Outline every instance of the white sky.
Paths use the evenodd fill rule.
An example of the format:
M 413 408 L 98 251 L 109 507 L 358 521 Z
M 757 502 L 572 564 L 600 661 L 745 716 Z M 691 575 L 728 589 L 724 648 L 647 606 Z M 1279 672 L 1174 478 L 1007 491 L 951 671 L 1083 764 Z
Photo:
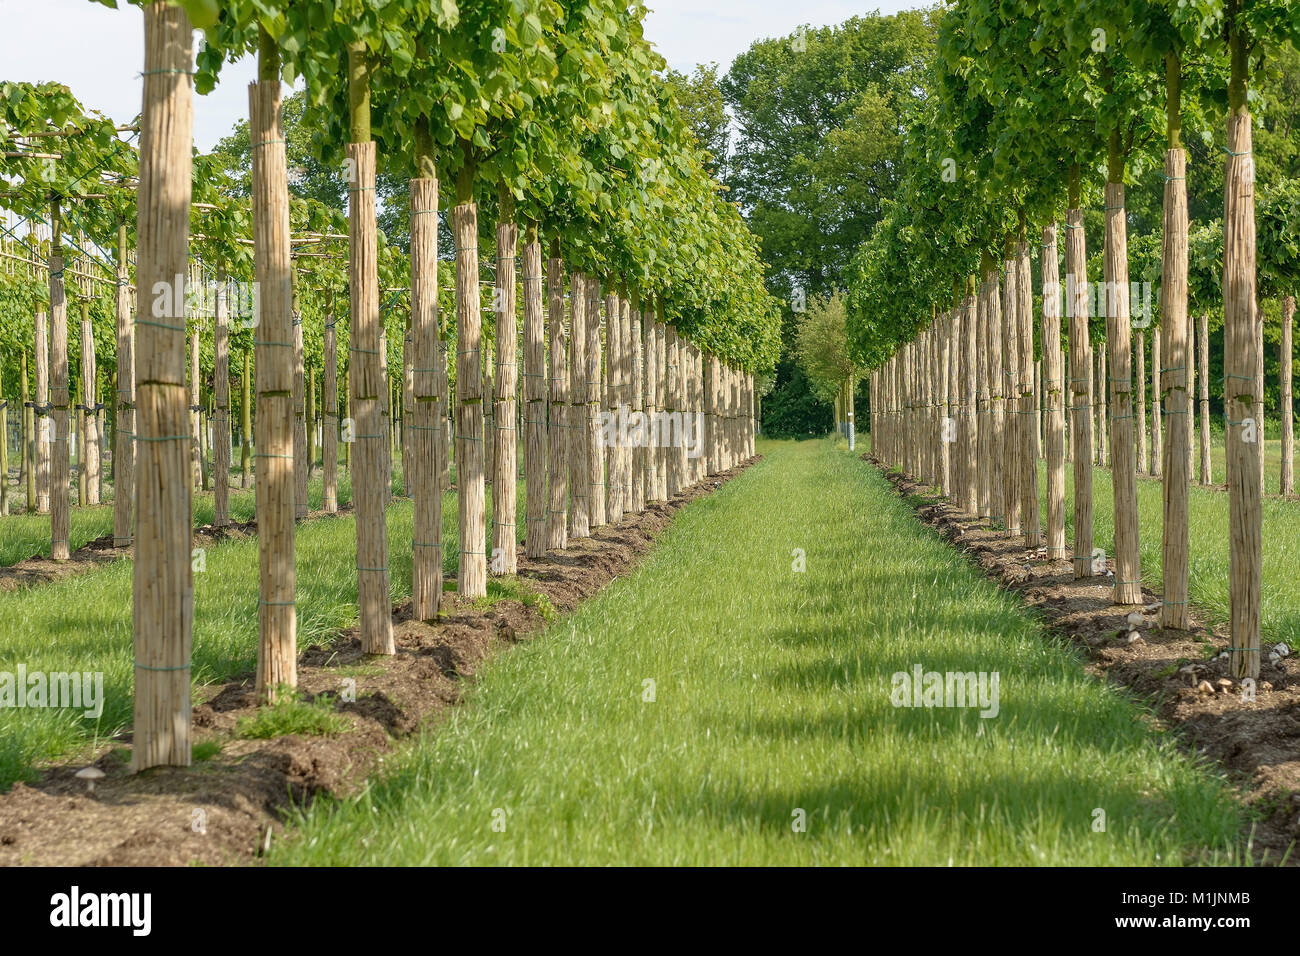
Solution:
M 4 26 L 0 33 L 0 80 L 64 82 L 83 104 L 125 123 L 139 112 L 141 99 L 142 11 L 123 2 L 117 11 L 86 0 L 0 0 Z M 673 68 L 688 73 L 697 63 L 715 61 L 724 69 L 756 39 L 791 34 L 800 24 L 826 25 L 877 9 L 884 14 L 925 5 L 917 0 L 727 0 L 648 0 L 651 10 L 646 22 L 646 35 Z M 255 76 L 251 57 L 227 68 L 217 89 L 195 102 L 195 139 L 200 151 L 209 149 L 247 114 L 247 85 Z

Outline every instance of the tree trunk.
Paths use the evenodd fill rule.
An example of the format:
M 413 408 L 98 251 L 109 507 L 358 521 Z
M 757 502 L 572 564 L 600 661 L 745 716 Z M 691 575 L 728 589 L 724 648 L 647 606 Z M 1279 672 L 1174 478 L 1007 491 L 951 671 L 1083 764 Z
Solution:
M 68 357 L 68 328 L 64 276 L 65 261 L 62 254 L 60 221 L 56 202 L 52 215 L 53 229 L 49 269 L 51 320 L 51 406 L 53 422 L 53 450 L 50 482 L 51 488 L 51 552 L 53 560 L 67 560 L 70 555 L 70 487 L 69 407 L 70 399 Z
M 8 433 L 9 403 L 4 399 L 3 380 L 3 373 L 0 369 L 0 516 L 6 516 L 10 513 L 8 500 L 9 496 L 9 448 Z
M 496 233 L 497 256 L 496 284 L 499 308 L 496 314 L 495 415 L 495 448 L 493 463 L 494 570 L 510 575 L 517 573 L 516 505 L 517 501 L 517 436 L 516 429 L 518 384 L 517 380 L 516 257 L 519 231 L 509 208 L 510 216 L 497 224 Z
M 960 305 L 962 313 L 962 331 L 963 359 L 961 363 L 962 393 L 962 418 L 961 425 L 962 442 L 959 447 L 964 461 L 964 477 L 963 498 L 965 510 L 977 518 L 980 512 L 978 466 L 977 456 L 978 440 L 976 409 L 977 385 L 975 368 L 978 357 L 978 349 L 976 323 L 977 313 L 972 279 L 968 292 Z
M 259 291 L 259 315 L 255 333 L 256 450 L 255 503 L 258 531 L 260 599 L 256 693 L 262 701 L 275 702 L 283 691 L 297 687 L 296 631 L 295 496 L 293 397 L 294 349 L 288 182 L 278 51 L 265 33 L 259 42 L 259 81 L 249 86 L 254 232 L 255 275 Z
M 1295 296 L 1286 296 L 1283 300 L 1279 365 L 1282 457 L 1280 480 L 1280 493 L 1284 496 L 1294 495 L 1294 417 L 1293 394 L 1293 332 L 1295 309 Z
M 548 503 L 547 550 L 567 548 L 568 473 L 566 429 L 568 413 L 568 375 L 566 365 L 567 351 L 564 326 L 564 261 L 554 252 L 547 262 L 549 407 L 548 424 Z
M 192 477 L 192 486 L 196 493 L 203 491 L 201 412 L 201 385 L 199 332 L 196 326 L 190 333 L 190 375 L 189 379 L 190 397 L 191 465 Z
M 358 590 L 362 653 L 393 655 L 395 651 L 389 594 L 389 561 L 385 511 L 391 496 L 391 438 L 382 414 L 389 386 L 385 368 L 386 348 L 379 307 L 375 197 L 376 144 L 369 137 L 368 76 L 359 50 L 349 50 L 350 69 L 354 78 L 353 100 L 364 96 L 364 105 L 354 105 L 352 139 L 346 150 L 355 179 L 349 190 L 349 246 L 350 332 L 349 391 L 355 422 L 355 436 L 359 445 L 353 473 L 353 502 L 356 515 Z M 479 473 L 479 524 L 461 524 L 482 548 L 482 477 Z M 472 330 L 462 324 L 462 334 L 477 339 L 477 262 L 473 262 L 474 292 Z M 458 239 L 463 238 L 466 216 L 463 207 L 458 207 Z M 477 238 L 472 207 L 469 212 L 470 236 Z M 471 596 L 482 596 L 481 588 Z
M 1043 388 L 1043 372 L 1042 359 L 1037 359 L 1034 364 L 1034 415 L 1035 427 L 1034 431 L 1035 449 L 1035 459 L 1044 459 L 1045 441 L 1043 431 L 1043 407 L 1044 403 Z
M 1086 245 L 1082 213 L 1073 202 L 1067 213 L 1066 236 L 1066 280 L 1065 303 L 1069 327 L 1071 416 L 1074 484 L 1073 526 L 1074 530 L 1074 575 L 1076 579 L 1091 577 L 1094 573 L 1093 474 L 1091 368 L 1091 354 L 1089 336 L 1089 287 L 1086 263 Z M 1072 188 L 1072 199 L 1078 200 Z
M 307 476 L 309 480 L 314 472 L 317 450 L 317 402 L 316 369 L 308 362 L 305 367 L 306 443 Z
M 1197 359 L 1196 364 L 1199 388 L 1200 434 L 1200 469 L 1202 485 L 1208 486 L 1213 483 L 1211 457 L 1208 367 L 1208 314 L 1203 312 L 1198 316 L 1197 345 Z
M 1107 183 L 1105 197 L 1107 235 L 1105 249 L 1107 300 L 1107 330 L 1109 377 L 1112 483 L 1114 494 L 1115 581 L 1114 598 L 1116 604 L 1128 605 L 1141 603 L 1141 574 L 1139 549 L 1131 357 L 1132 331 L 1130 321 L 1129 280 L 1124 186 L 1118 181 Z
M 324 325 L 323 335 L 324 367 L 322 387 L 322 471 L 323 508 L 327 513 L 335 514 L 338 510 L 338 397 L 336 317 L 332 309 Z
M 1065 532 L 1064 387 L 1063 357 L 1061 350 L 1061 301 L 1057 247 L 1057 230 L 1054 224 L 1043 229 L 1041 259 L 1043 299 L 1041 337 L 1042 355 L 1042 391 L 1046 408 L 1047 509 L 1046 554 L 1048 560 L 1063 560 L 1066 556 Z
M 46 312 L 36 312 L 35 317 L 34 337 L 35 367 L 34 446 L 35 450 L 37 509 L 38 514 L 48 514 L 51 510 L 50 484 L 52 463 L 51 458 L 52 421 L 49 390 L 49 364 L 48 319 Z
M 1002 312 L 1003 381 L 1006 398 L 1006 419 L 1004 449 L 1004 505 L 1006 516 L 1005 538 L 1021 536 L 1021 527 L 1023 496 L 1021 486 L 1023 475 L 1019 460 L 1022 449 L 1021 433 L 1024 422 L 1020 400 L 1019 328 L 1018 309 L 1018 264 L 1015 257 L 1014 246 L 1009 239 L 1005 248 L 1004 261 L 1005 282 Z
M 253 435 L 252 412 L 252 379 L 250 350 L 244 349 L 241 379 L 241 487 L 247 489 L 252 482 L 252 439 Z
M 663 501 L 663 497 L 659 482 L 659 420 L 660 399 L 658 391 L 659 373 L 660 368 L 657 345 L 657 328 L 653 308 L 646 308 L 643 312 L 643 352 L 645 359 L 645 393 L 644 400 L 648 440 L 644 458 L 644 479 L 647 503 Z
M 570 280 L 569 400 L 565 432 L 569 472 L 568 480 L 572 502 L 569 518 L 568 534 L 570 538 L 590 537 L 590 496 L 588 486 L 586 419 L 586 394 L 584 377 L 586 368 L 586 302 L 583 275 L 574 271 Z
M 190 759 L 191 680 L 190 669 L 193 605 L 191 553 L 191 499 L 187 471 L 184 289 L 174 287 L 187 271 L 192 152 L 191 26 L 183 10 L 170 4 L 150 3 L 144 9 L 145 55 L 139 158 L 137 284 L 137 303 L 150 303 L 149 318 L 137 321 L 136 389 L 137 419 L 137 519 L 133 566 L 134 711 L 131 768 L 135 772 L 159 765 L 188 766 Z M 157 295 L 156 288 L 170 289 L 170 294 Z
M 665 376 L 666 392 L 665 403 L 672 431 L 666 450 L 666 488 L 668 499 L 674 498 L 682 487 L 679 450 L 681 439 L 680 363 L 678 340 L 675 325 L 665 324 Z
M 602 360 L 600 311 L 602 298 L 600 283 L 596 276 L 588 275 L 585 282 L 586 326 L 587 343 L 584 355 L 586 362 L 584 387 L 586 452 L 584 458 L 588 472 L 585 483 L 589 496 L 589 528 L 593 529 L 606 524 L 606 482 L 604 470 L 604 453 L 600 420 Z
M 214 443 L 214 527 L 223 527 L 229 522 L 229 485 L 231 450 L 229 411 L 229 322 L 226 291 L 226 276 L 219 273 L 215 303 L 214 330 L 214 414 L 213 419 Z
M 21 355 L 21 386 L 23 449 L 23 474 L 26 493 L 26 513 L 34 513 L 36 509 L 35 439 L 35 417 L 30 388 L 27 355 L 25 349 Z
M 620 420 L 619 397 L 620 366 L 619 362 L 621 325 L 619 300 L 613 279 L 607 281 L 605 301 L 606 333 L 605 395 L 608 428 L 605 433 L 615 436 L 615 440 L 605 442 L 606 484 L 606 519 L 608 524 L 616 524 L 623 514 L 621 475 L 617 441 L 617 424 Z
M 1134 333 L 1133 354 L 1135 363 L 1136 429 L 1137 450 L 1136 465 L 1139 474 L 1150 473 L 1150 458 L 1148 452 L 1146 391 L 1146 339 L 1144 330 L 1139 329 Z
M 1223 301 L 1224 307 L 1224 365 L 1227 460 L 1227 480 L 1230 508 L 1230 614 L 1231 670 L 1234 677 L 1258 679 L 1260 663 L 1260 616 L 1262 545 L 1261 470 L 1263 423 L 1257 417 L 1259 354 L 1262 346 L 1259 310 L 1256 306 L 1256 238 L 1251 116 L 1245 100 L 1247 39 L 1230 11 L 1229 36 L 1232 58 L 1225 181 Z M 1242 15 L 1234 3 L 1235 17 Z
M 524 339 L 524 396 L 526 513 L 525 520 L 525 552 L 529 558 L 540 558 L 547 550 L 548 535 L 546 358 L 543 301 L 543 280 L 541 247 L 535 223 L 530 223 L 523 251 Z M 600 517 L 603 524 L 603 508 Z
M 84 445 L 81 456 L 86 494 L 81 503 L 96 506 L 101 501 L 100 416 L 95 386 L 97 374 L 96 356 L 88 299 L 81 302 L 81 366 L 82 402 L 85 419 L 84 432 Z
M 410 455 L 403 468 L 413 502 L 412 618 L 423 621 L 435 620 L 439 614 L 443 585 L 442 492 L 439 486 L 442 418 L 438 361 L 439 348 L 437 247 L 438 237 L 438 180 L 432 174 L 432 159 L 421 164 L 422 175 L 410 180 L 411 224 L 411 334 L 414 371 Z M 327 355 L 327 403 L 330 384 Z M 326 475 L 331 471 L 327 460 Z
M 481 378 L 481 358 L 482 344 L 479 281 L 477 209 L 470 186 L 463 175 L 454 214 L 457 296 L 457 418 L 455 428 L 460 549 L 458 588 L 461 598 L 471 600 L 486 596 L 486 587 L 483 389 Z
M 1169 415 L 1169 439 L 1164 448 L 1162 559 L 1164 590 L 1161 619 L 1162 627 L 1184 630 L 1189 626 L 1188 605 L 1189 529 L 1188 435 L 1191 407 L 1188 371 L 1188 335 L 1187 312 L 1188 282 L 1188 212 L 1186 182 L 1186 154 L 1182 148 L 1171 148 L 1166 152 L 1161 303 L 1161 335 L 1166 367 L 1160 370 L 1161 401 Z
M 127 248 L 127 228 L 124 222 L 119 224 L 117 240 L 116 285 L 117 387 L 117 411 L 114 454 L 114 547 L 125 547 L 131 544 L 133 537 L 134 469 L 135 456 L 134 327 L 135 319 L 130 300 Z
M 1033 306 L 1031 272 L 1028 243 L 1022 238 L 1017 247 L 1017 318 L 1020 339 L 1018 348 L 1021 403 L 1021 440 L 1020 467 L 1021 517 L 1024 546 L 1036 550 L 1042 543 L 1042 537 L 1038 480 L 1035 429 L 1036 399 L 1034 385 Z
M 1162 400 L 1165 351 L 1162 344 L 1164 328 L 1162 323 L 1161 329 L 1152 334 L 1151 402 L 1152 414 L 1150 436 L 1151 440 L 1150 475 L 1159 477 L 1163 472 L 1163 422 L 1164 412 Z
M 641 350 L 642 338 L 641 313 L 639 295 L 634 289 L 630 302 L 628 350 L 628 365 L 631 375 L 628 400 L 633 421 L 643 422 L 644 402 L 644 358 Z M 638 513 L 645 510 L 644 461 L 644 447 L 642 441 L 634 441 L 626 451 L 626 458 L 631 471 L 629 483 L 631 498 L 631 510 Z

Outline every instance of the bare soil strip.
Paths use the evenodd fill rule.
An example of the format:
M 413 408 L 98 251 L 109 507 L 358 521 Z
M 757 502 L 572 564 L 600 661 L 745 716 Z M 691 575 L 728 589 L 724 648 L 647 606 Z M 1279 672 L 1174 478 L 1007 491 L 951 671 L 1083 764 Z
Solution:
M 220 753 L 189 768 L 158 768 L 136 775 L 128 774 L 130 733 L 102 747 L 92 764 L 106 775 L 92 785 L 74 775 L 85 763 L 51 766 L 34 785 L 17 784 L 0 798 L 0 865 L 120 866 L 125 865 L 244 864 L 256 861 L 282 827 L 286 810 L 323 795 L 344 797 L 358 792 L 400 739 L 433 724 L 462 697 L 464 683 L 487 657 L 528 637 L 546 623 L 541 609 L 507 599 L 482 609 L 447 594 L 442 620 L 433 625 L 411 620 L 409 601 L 394 608 L 395 657 L 362 656 L 357 627 L 342 633 L 331 645 L 303 650 L 299 662 L 299 688 L 308 700 L 329 704 L 350 728 L 333 736 L 291 735 L 264 740 L 235 737 L 237 721 L 257 714 L 251 674 L 205 689 L 192 714 L 195 747 L 221 743 Z M 666 503 L 652 505 L 538 560 L 519 557 L 519 577 L 564 613 L 636 566 L 682 506 L 713 491 L 760 459 L 755 458 L 688 488 Z M 355 702 L 342 702 L 345 680 L 355 680 Z
M 1074 580 L 1072 553 L 1061 560 L 1047 561 L 1044 548 L 1029 552 L 1016 540 L 1006 538 L 912 478 L 886 469 L 868 454 L 860 456 L 880 469 L 902 497 L 914 503 L 918 517 L 1041 615 L 1048 630 L 1082 649 L 1090 673 L 1125 687 L 1150 704 L 1158 720 L 1191 751 L 1217 762 L 1235 783 L 1254 819 L 1246 835 L 1254 858 L 1264 864 L 1300 864 L 1293 847 L 1300 837 L 1300 655 L 1293 654 L 1271 664 L 1267 658 L 1275 645 L 1264 645 L 1261 677 L 1253 701 L 1247 700 L 1243 687 L 1228 676 L 1227 627 L 1209 628 L 1193 610 L 1190 631 L 1165 630 L 1158 625 L 1161 596 L 1144 587 L 1142 607 L 1112 604 L 1113 575 L 1109 563 L 1103 576 Z M 1142 623 L 1132 626 L 1127 618 L 1140 611 Z

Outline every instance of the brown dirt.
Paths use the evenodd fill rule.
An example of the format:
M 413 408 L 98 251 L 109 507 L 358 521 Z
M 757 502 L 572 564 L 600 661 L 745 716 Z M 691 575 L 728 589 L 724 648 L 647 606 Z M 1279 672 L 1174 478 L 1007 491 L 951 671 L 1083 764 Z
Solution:
M 99 749 L 92 763 L 106 774 L 89 793 L 87 783 L 74 775 L 85 763 L 50 766 L 33 785 L 18 784 L 0 798 L 0 865 L 124 866 L 252 863 L 282 828 L 286 811 L 322 795 L 343 797 L 357 792 L 401 739 L 432 724 L 462 697 L 464 684 L 487 657 L 531 636 L 546 623 L 540 608 L 509 599 L 479 608 L 449 592 L 440 621 L 434 624 L 411 620 L 409 601 L 394 608 L 395 657 L 368 657 L 361 653 L 357 628 L 348 629 L 328 645 L 304 650 L 299 659 L 299 689 L 304 699 L 331 705 L 349 729 L 333 736 L 292 735 L 263 740 L 235 737 L 236 723 L 257 713 L 252 674 L 202 689 L 192 715 L 194 745 L 220 743 L 219 753 L 188 768 L 158 768 L 136 775 L 129 774 L 129 732 Z M 519 558 L 519 577 L 558 611 L 568 611 L 635 566 L 683 505 L 708 494 L 755 462 L 758 458 L 692 486 L 665 504 L 657 504 L 540 559 Z M 355 702 L 341 702 L 345 679 L 355 680 Z
M 59 561 L 37 555 L 0 568 L 0 592 L 13 591 L 25 587 L 53 582 L 90 571 L 101 565 L 118 560 L 132 558 L 133 547 L 115 547 L 113 534 L 108 534 L 95 539 L 73 552 L 67 561 Z M 208 524 L 194 529 L 191 547 L 206 547 L 232 540 L 241 540 L 256 535 L 257 521 L 232 522 L 220 528 Z M 305 520 L 336 517 L 352 512 L 350 508 L 340 508 L 336 515 L 322 511 L 311 511 Z
M 1126 687 L 1152 707 L 1162 728 L 1173 732 L 1185 749 L 1217 762 L 1236 786 L 1251 819 L 1244 837 L 1257 863 L 1297 865 L 1300 861 L 1292 848 L 1300 837 L 1300 655 L 1293 653 L 1274 665 L 1266 659 L 1275 645 L 1264 644 L 1261 674 L 1254 701 L 1246 701 L 1240 683 L 1229 677 L 1226 627 L 1210 627 L 1194 612 L 1191 631 L 1164 630 L 1159 624 L 1160 595 L 1143 588 L 1143 606 L 1112 604 L 1113 573 L 1109 565 L 1105 577 L 1074 580 L 1072 554 L 1063 560 L 1047 561 L 1044 549 L 1028 552 L 1018 540 L 1009 540 L 908 476 L 887 470 L 868 455 L 861 457 L 882 469 L 897 491 L 915 506 L 918 516 L 1003 586 L 1041 614 L 1048 630 L 1073 642 L 1085 655 L 1090 673 Z M 1126 619 L 1139 610 L 1143 620 L 1134 629 Z

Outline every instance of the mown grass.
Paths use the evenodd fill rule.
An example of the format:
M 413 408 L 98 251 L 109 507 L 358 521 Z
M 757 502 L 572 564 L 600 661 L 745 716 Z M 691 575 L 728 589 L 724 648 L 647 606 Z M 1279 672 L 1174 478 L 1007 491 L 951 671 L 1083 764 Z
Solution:
M 1300 578 L 1300 502 L 1275 497 L 1279 485 L 1280 439 L 1265 442 L 1266 487 L 1272 496 L 1263 499 L 1262 633 L 1266 641 L 1300 642 L 1300 590 L 1293 586 Z M 1226 623 L 1229 613 L 1229 499 L 1221 487 L 1205 487 L 1192 483 L 1189 496 L 1190 526 L 1189 590 L 1191 602 L 1214 624 Z M 1159 593 L 1163 590 L 1162 548 L 1163 518 L 1163 487 L 1160 480 L 1144 477 L 1137 482 L 1139 517 L 1140 557 L 1144 584 Z M 1110 470 L 1093 467 L 1094 544 L 1110 557 L 1114 551 L 1114 498 Z M 1067 545 L 1074 541 L 1074 484 L 1073 463 L 1065 462 L 1065 510 Z M 1225 480 L 1222 433 L 1212 434 L 1212 474 L 1217 484 Z M 1040 514 L 1046 515 L 1046 463 L 1039 460 Z M 859 453 L 869 448 L 869 436 L 859 436 Z M 839 437 L 836 447 L 847 450 L 847 442 Z
M 1267 496 L 1263 501 L 1263 545 L 1261 627 L 1266 641 L 1300 641 L 1300 590 L 1294 586 L 1300 579 L 1300 503 Z M 1189 599 L 1205 613 L 1213 624 L 1229 620 L 1229 499 L 1225 491 L 1193 485 L 1190 491 Z M 1139 519 L 1140 556 L 1144 583 L 1159 593 L 1162 589 L 1163 488 L 1161 482 L 1140 480 L 1137 484 Z M 1113 556 L 1114 524 L 1113 487 L 1109 470 L 1093 469 L 1095 545 Z M 1067 542 L 1073 542 L 1074 485 L 1072 464 L 1066 464 L 1066 510 Z M 1045 502 L 1045 465 L 1040 462 L 1040 488 Z
M 0 671 L 15 672 L 19 662 L 30 672 L 103 672 L 104 710 L 97 720 L 84 719 L 78 710 L 0 708 L 0 791 L 19 779 L 31 779 L 39 762 L 64 755 L 128 726 L 132 715 L 132 563 L 124 559 L 66 579 L 9 593 L 0 598 Z M 258 552 L 255 538 L 225 543 L 207 550 L 205 572 L 196 574 L 192 672 L 194 687 L 252 671 L 257 657 Z M 350 514 L 300 523 L 296 532 L 298 639 L 300 648 L 324 642 L 357 620 L 354 519 Z M 389 506 L 387 527 L 390 555 L 390 595 L 395 602 L 409 597 L 412 567 L 413 507 L 407 500 Z M 459 553 L 455 491 L 444 495 L 445 574 L 455 577 Z M 520 596 L 521 586 L 513 580 L 489 578 L 489 600 Z M 519 489 L 518 529 L 523 534 L 524 498 L 522 482 Z
M 1116 690 L 1087 677 L 1071 652 L 1048 638 L 1029 613 L 918 522 L 878 473 L 823 442 L 759 443 L 766 461 L 681 512 L 643 564 L 534 640 L 494 659 L 479 671 L 469 699 L 442 728 L 423 734 L 358 799 L 314 804 L 270 860 L 279 864 L 1167 864 L 1235 861 L 1240 816 L 1223 781 L 1150 727 L 1140 707 Z M 969 709 L 895 709 L 890 702 L 891 676 L 918 663 L 929 669 L 1000 673 L 1000 714 L 985 720 Z M 803 549 L 807 571 L 795 572 L 796 549 Z M 1105 832 L 1094 832 L 1098 809 L 1105 813 Z M 806 813 L 806 833 L 793 826 Z
M 16 513 L 0 519 L 0 566 L 7 566 L 35 556 L 50 557 L 50 515 Z M 82 507 L 74 505 L 71 510 L 70 545 L 75 550 L 100 537 L 113 533 L 114 521 L 113 504 L 105 504 Z M 239 474 L 232 473 L 229 509 L 231 521 L 244 522 L 254 519 L 255 493 L 254 488 L 241 489 Z M 214 518 L 214 498 L 211 491 L 194 495 L 193 503 L 193 523 L 196 528 L 211 524 Z M 323 481 L 318 472 L 308 483 L 309 509 L 323 508 Z M 351 476 L 340 466 L 338 477 L 338 499 L 342 507 L 351 503 Z M 399 467 L 395 465 L 394 488 L 399 494 L 402 487 Z M 106 488 L 111 502 L 111 488 Z

